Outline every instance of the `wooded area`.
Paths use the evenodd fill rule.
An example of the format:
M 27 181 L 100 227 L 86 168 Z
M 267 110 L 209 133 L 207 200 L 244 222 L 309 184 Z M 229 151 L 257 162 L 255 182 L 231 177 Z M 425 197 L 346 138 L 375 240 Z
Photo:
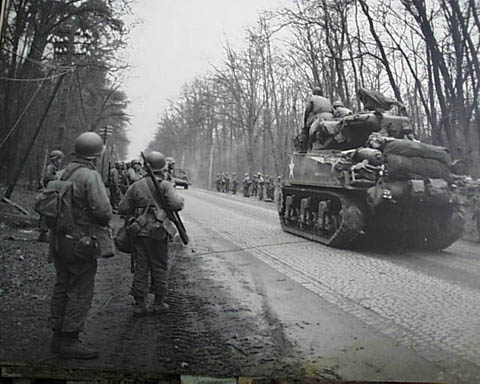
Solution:
M 0 184 L 5 187 L 2 192 L 8 198 L 19 181 L 31 188 L 36 188 L 50 151 L 60 148 L 69 158 L 75 137 L 82 131 L 95 131 L 101 134 L 108 127 L 112 127 L 114 133 L 107 137 L 106 160 L 113 156 L 124 158 L 128 142 L 125 131 L 129 120 L 126 112 L 127 98 L 120 86 L 127 66 L 118 59 L 118 50 L 124 45 L 128 31 L 122 19 L 129 11 L 130 0 L 2 0 L 2 11 L 0 65 Z
M 358 88 L 365 88 L 386 93 L 405 104 L 417 137 L 423 141 L 448 147 L 453 159 L 465 159 L 471 175 L 480 178 L 480 113 L 478 99 L 480 83 L 479 49 L 480 45 L 480 17 L 478 0 L 311 0 L 295 0 L 290 7 L 261 15 L 256 25 L 246 31 L 243 47 L 234 49 L 228 41 L 224 45 L 224 63 L 185 85 L 179 98 L 171 102 L 158 124 L 158 130 L 150 146 L 176 158 L 178 164 L 189 170 L 195 183 L 208 185 L 210 163 L 214 174 L 218 171 L 267 173 L 271 175 L 282 175 L 295 136 L 303 121 L 304 104 L 313 86 L 319 86 L 332 101 L 341 100 L 350 108 L 358 111 L 361 107 L 357 99 Z

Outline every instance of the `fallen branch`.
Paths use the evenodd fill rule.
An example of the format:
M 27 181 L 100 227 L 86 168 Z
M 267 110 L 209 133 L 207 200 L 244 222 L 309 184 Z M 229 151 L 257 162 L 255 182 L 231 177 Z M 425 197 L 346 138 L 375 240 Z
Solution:
M 122 292 L 122 293 L 117 294 L 112 296 L 108 299 L 97 313 L 98 314 L 102 312 L 108 306 L 112 300 L 116 298 L 121 296 L 125 296 L 126 294 Z
M 9 204 L 13 206 L 19 210 L 24 214 L 29 216 L 30 214 L 27 210 L 18 204 L 12 201 L 6 197 L 4 196 L 2 196 L 2 201 Z

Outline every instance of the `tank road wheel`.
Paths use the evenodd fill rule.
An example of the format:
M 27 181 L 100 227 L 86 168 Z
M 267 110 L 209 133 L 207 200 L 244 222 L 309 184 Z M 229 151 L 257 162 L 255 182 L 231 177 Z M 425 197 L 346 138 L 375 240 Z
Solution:
M 460 238 L 464 229 L 464 222 L 463 215 L 458 211 L 454 211 L 450 216 L 442 220 L 440 220 L 430 228 L 433 229 L 424 237 L 423 248 L 432 251 L 437 251 L 445 249 Z
M 351 244 L 360 234 L 364 228 L 365 216 L 361 209 L 355 201 L 346 197 L 340 197 L 341 205 L 341 209 L 339 213 L 336 217 L 336 229 L 330 238 L 326 239 L 325 244 L 333 247 L 344 248 Z
M 340 248 L 347 247 L 357 238 L 364 228 L 365 216 L 363 210 L 354 199 L 335 192 L 310 190 L 290 188 L 285 188 L 282 192 L 282 199 L 279 214 L 282 228 L 287 232 L 313 240 L 329 246 Z
M 323 226 L 325 229 L 327 233 L 334 234 L 339 228 L 340 224 L 338 215 L 328 213 L 324 215 L 324 219 Z

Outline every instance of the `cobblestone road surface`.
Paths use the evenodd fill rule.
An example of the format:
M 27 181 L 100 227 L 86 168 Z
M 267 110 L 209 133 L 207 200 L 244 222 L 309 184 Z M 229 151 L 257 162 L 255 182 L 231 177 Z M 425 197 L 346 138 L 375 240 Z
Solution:
M 367 325 L 377 332 L 414 351 L 460 381 L 480 383 L 480 263 L 478 249 L 475 245 L 462 242 L 455 244 L 445 251 L 436 253 L 416 252 L 403 253 L 391 251 L 386 254 L 364 249 L 360 252 L 334 249 L 285 233 L 281 230 L 274 205 L 240 197 L 194 189 L 188 192 L 188 204 L 184 216 L 212 230 L 231 241 L 239 249 L 243 249 L 328 302 Z

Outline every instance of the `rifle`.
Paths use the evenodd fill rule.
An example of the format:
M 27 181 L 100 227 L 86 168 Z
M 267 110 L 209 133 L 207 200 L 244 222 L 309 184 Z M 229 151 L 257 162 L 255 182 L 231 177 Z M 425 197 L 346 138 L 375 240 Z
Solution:
M 130 269 L 131 273 L 135 273 L 135 262 L 136 252 L 134 251 L 130 253 Z
M 105 183 L 108 188 L 111 188 L 112 183 L 111 176 L 111 170 L 112 172 L 111 165 L 111 160 L 109 159 L 108 163 L 108 167 L 107 174 L 106 183 Z
M 160 205 L 165 211 L 168 218 L 175 225 L 184 244 L 187 245 L 189 241 L 189 237 L 178 213 L 174 211 L 169 210 L 166 203 L 157 180 L 150 165 L 147 160 L 143 152 L 141 152 L 141 156 L 144 162 L 145 167 L 148 175 L 151 179 L 153 183 Z
M 47 147 L 46 150 L 43 165 L 40 177 L 40 184 L 43 190 L 44 189 L 46 188 L 46 186 L 44 183 L 44 178 L 48 161 L 48 154 L 49 152 Z

